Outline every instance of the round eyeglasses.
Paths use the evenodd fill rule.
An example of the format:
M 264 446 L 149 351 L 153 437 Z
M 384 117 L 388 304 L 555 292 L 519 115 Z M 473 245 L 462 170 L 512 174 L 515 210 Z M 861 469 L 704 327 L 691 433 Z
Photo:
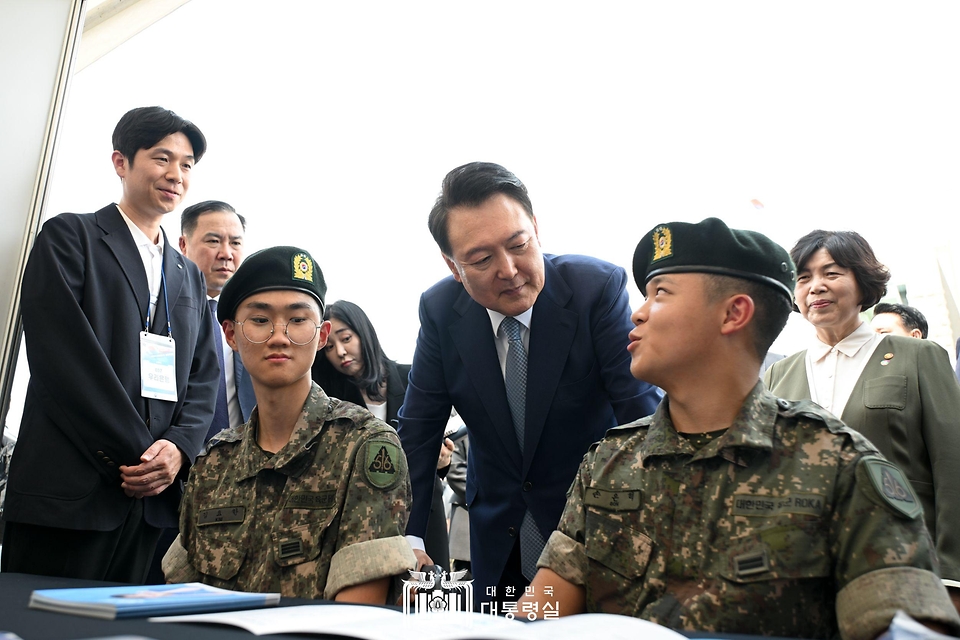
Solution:
M 270 319 L 259 317 L 252 317 L 243 322 L 234 320 L 235 324 L 240 326 L 242 334 L 250 343 L 261 344 L 266 342 L 273 336 L 276 325 L 283 326 L 285 335 L 291 343 L 300 346 L 310 343 L 316 336 L 319 326 L 311 318 L 293 318 L 287 323 L 273 323 Z

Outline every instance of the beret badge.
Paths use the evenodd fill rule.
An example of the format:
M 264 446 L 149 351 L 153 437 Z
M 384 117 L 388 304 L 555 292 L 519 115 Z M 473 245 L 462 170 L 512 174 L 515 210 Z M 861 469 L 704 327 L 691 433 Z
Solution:
M 653 231 L 653 256 L 651 261 L 654 262 L 673 256 L 672 235 L 670 228 L 665 225 L 657 226 Z
M 292 257 L 293 269 L 293 279 L 310 282 L 314 282 L 313 274 L 314 266 L 311 258 L 307 255 L 303 253 L 297 253 Z

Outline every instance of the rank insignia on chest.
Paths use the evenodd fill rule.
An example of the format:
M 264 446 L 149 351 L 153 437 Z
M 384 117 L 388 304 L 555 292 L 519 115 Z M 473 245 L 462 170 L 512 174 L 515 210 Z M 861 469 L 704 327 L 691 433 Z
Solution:
M 365 477 L 370 484 L 378 488 L 385 489 L 394 486 L 399 480 L 401 475 L 399 466 L 402 454 L 397 446 L 391 442 L 383 440 L 372 440 L 365 445 L 365 454 L 363 458 L 363 465 Z

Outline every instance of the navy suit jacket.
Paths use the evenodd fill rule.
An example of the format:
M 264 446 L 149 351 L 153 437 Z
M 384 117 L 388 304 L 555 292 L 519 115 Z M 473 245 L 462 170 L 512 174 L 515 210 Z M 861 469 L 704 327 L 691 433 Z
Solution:
M 497 584 L 515 542 L 525 510 L 530 510 L 545 540 L 556 527 L 565 503 L 565 496 L 588 445 L 602 438 L 607 429 L 653 413 L 660 398 L 653 387 L 631 377 L 626 347 L 631 326 L 624 269 L 593 258 L 573 255 L 545 256 L 545 283 L 533 308 L 530 333 L 524 448 L 517 443 L 489 314 L 450 276 L 423 293 L 420 304 L 421 327 L 405 400 L 399 414 L 399 435 L 409 462 L 414 499 L 407 533 L 423 537 L 430 504 L 419 496 L 429 496 L 433 486 L 437 457 L 452 404 L 466 423 L 470 439 L 467 479 L 467 497 L 471 518 L 471 555 L 476 595 L 482 598 L 487 586 Z
M 203 278 L 197 267 L 181 255 L 166 238 L 163 268 L 176 354 L 177 402 L 148 399 L 141 397 L 139 333 L 143 331 L 149 302 L 148 282 L 140 254 L 115 204 L 92 214 L 63 214 L 47 221 L 38 236 L 24 272 L 22 295 L 22 312 L 30 374 L 19 438 L 12 460 L 4 514 L 6 520 L 51 527 L 107 531 L 120 526 L 136 499 L 126 497 L 121 488 L 119 466 L 140 464 L 140 455 L 159 438 L 173 442 L 192 464 L 213 416 L 219 371 Z M 143 499 L 145 522 L 156 527 L 176 527 L 182 484 L 179 480 L 157 496 Z M 168 311 L 161 292 L 150 331 L 166 335 Z M 184 465 L 180 476 L 185 479 L 188 465 Z

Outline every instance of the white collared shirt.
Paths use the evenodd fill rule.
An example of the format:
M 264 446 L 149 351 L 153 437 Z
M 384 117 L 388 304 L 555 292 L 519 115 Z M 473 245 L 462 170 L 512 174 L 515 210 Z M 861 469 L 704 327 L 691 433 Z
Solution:
M 147 278 L 150 295 L 149 312 L 152 324 L 156 315 L 156 309 L 161 283 L 163 260 L 163 254 L 165 243 L 163 231 L 158 232 L 158 241 L 155 243 L 147 237 L 139 227 L 117 206 L 117 208 L 128 227 L 141 257 Z
M 505 377 L 506 369 L 506 361 L 509 341 L 506 335 L 499 329 L 502 322 L 507 316 L 496 311 L 487 309 L 495 339 L 496 346 L 501 370 L 501 374 Z M 530 325 L 532 317 L 532 307 L 514 318 L 521 324 L 521 337 L 525 350 L 529 355 L 530 331 Z
M 876 333 L 868 323 L 862 322 L 857 328 L 833 347 L 815 339 L 807 350 L 805 362 L 808 384 L 812 400 L 838 417 L 841 415 L 860 376 L 870 358 L 883 338 L 881 334 Z

